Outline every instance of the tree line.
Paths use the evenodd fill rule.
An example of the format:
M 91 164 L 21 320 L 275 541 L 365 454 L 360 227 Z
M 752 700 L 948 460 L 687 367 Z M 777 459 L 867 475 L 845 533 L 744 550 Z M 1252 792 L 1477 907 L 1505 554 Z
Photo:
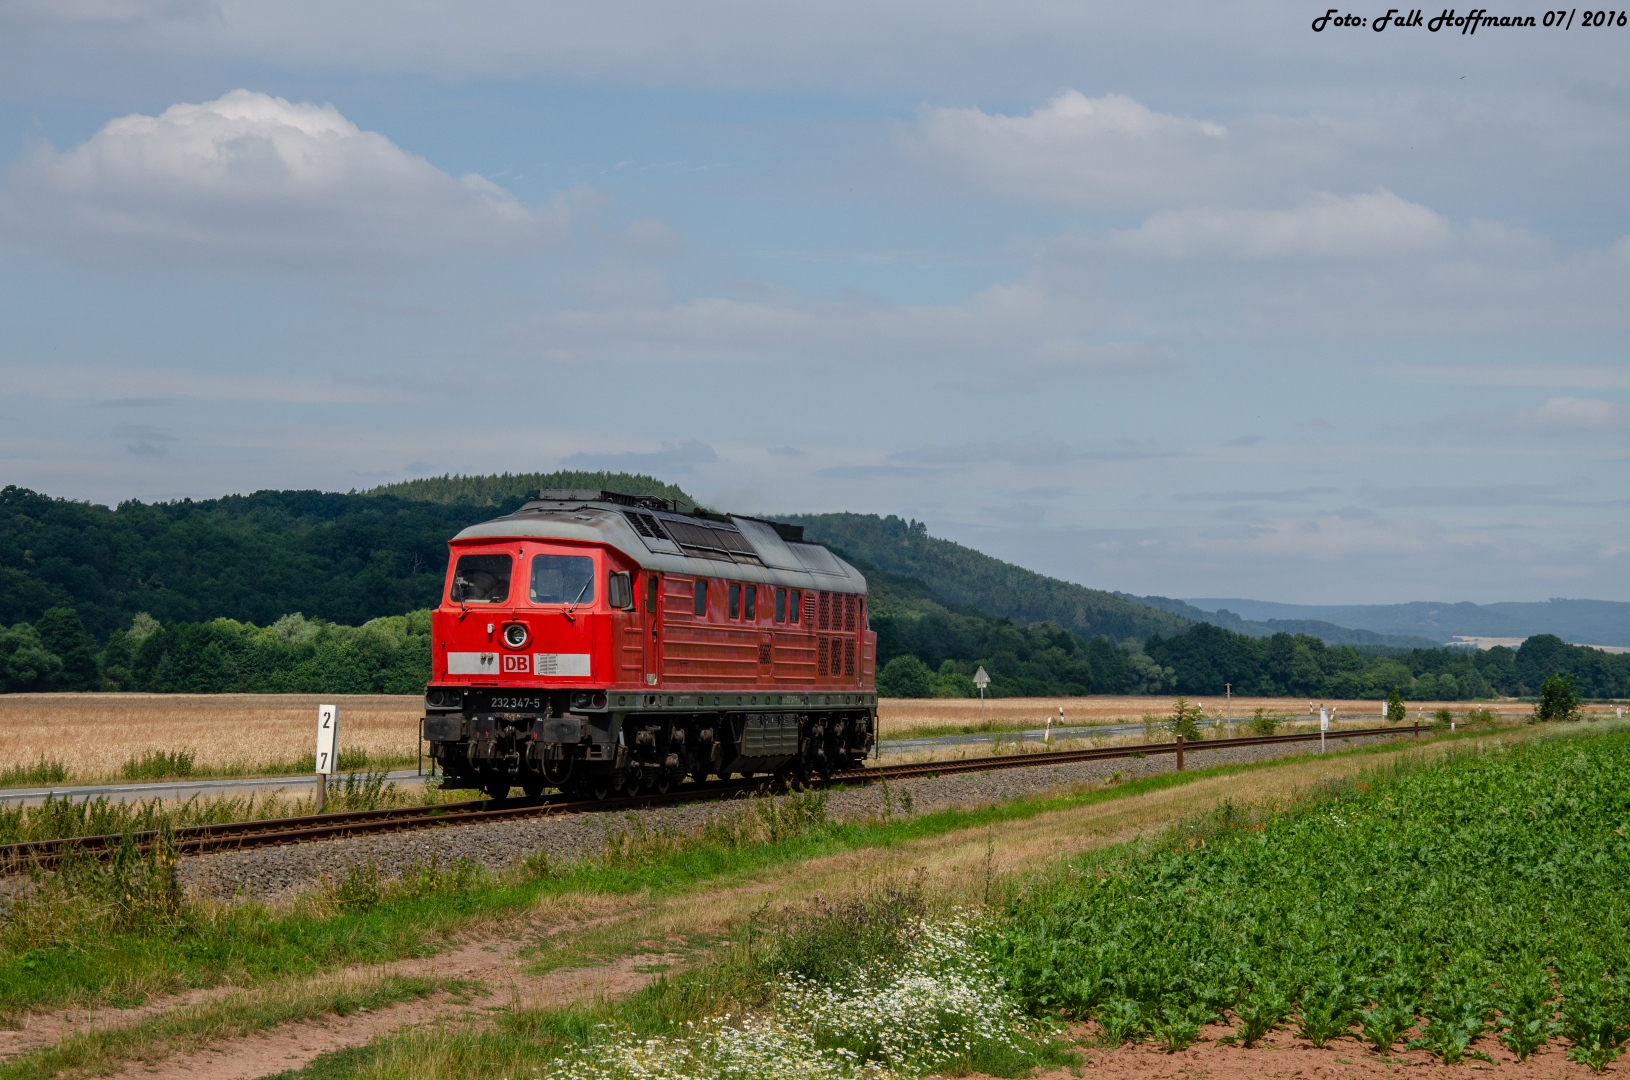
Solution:
M 99 649 L 73 609 L 53 608 L 33 624 L 21 623 L 0 630 L 0 692 L 140 691 L 162 693 L 347 693 L 420 694 L 429 678 L 431 658 L 430 611 L 377 618 L 359 626 L 346 626 L 291 614 L 264 626 L 229 619 L 161 624 L 147 613 L 139 613 L 127 628 L 114 631 Z
M 1008 621 L 942 612 L 879 615 L 872 621 L 879 634 L 879 693 L 890 697 L 973 696 L 971 676 L 982 665 L 991 679 L 990 696 L 1046 696 L 1087 694 L 1222 695 L 1230 684 L 1234 695 L 1381 700 L 1396 690 L 1404 700 L 1478 700 L 1497 696 L 1534 697 L 1550 675 L 1570 675 L 1580 696 L 1598 699 L 1630 698 L 1630 655 L 1571 645 L 1550 634 L 1533 636 L 1516 649 L 1427 648 L 1406 650 L 1379 647 L 1329 646 L 1319 637 L 1283 633 L 1260 639 L 1202 623 L 1175 637 L 1152 636 L 1139 647 L 1122 647 L 1100 637 L 1086 642 L 1056 624 L 1015 625 Z
M 1630 697 L 1630 656 L 1566 644 L 1550 634 L 1531 637 L 1516 650 L 1421 649 L 1367 654 L 1356 646 L 1328 646 L 1318 637 L 1282 634 L 1262 640 L 1204 624 L 1168 639 L 1154 634 L 1138 649 L 1099 637 L 1088 640 L 1055 623 L 1019 625 L 1009 620 L 951 613 L 935 605 L 917 609 L 898 599 L 871 616 L 878 637 L 879 693 L 897 697 L 974 696 L 973 673 L 984 666 L 993 696 L 1073 696 L 1090 694 L 1219 695 L 1229 683 L 1236 695 L 1383 699 L 1396 690 L 1406 700 L 1473 700 L 1495 696 L 1534 696 L 1549 676 L 1567 675 L 1582 698 Z M 181 693 L 270 692 L 417 694 L 429 679 L 431 648 L 429 610 L 382 617 L 354 627 L 292 613 L 263 626 L 230 619 L 164 623 L 143 612 L 99 646 L 73 609 L 56 606 L 34 621 L 0 628 L 0 692 L 131 691 Z

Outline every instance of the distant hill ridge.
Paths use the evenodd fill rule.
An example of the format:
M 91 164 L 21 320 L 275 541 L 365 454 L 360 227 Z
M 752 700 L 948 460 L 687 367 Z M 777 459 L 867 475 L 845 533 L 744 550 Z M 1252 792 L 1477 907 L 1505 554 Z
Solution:
M 1422 602 L 1387 605 L 1297 605 L 1235 598 L 1223 599 L 1202 598 L 1186 601 L 1195 609 L 1224 608 L 1250 620 L 1324 620 L 1388 635 L 1418 635 L 1440 643 L 1452 642 L 1456 636 L 1522 638 L 1549 633 L 1575 644 L 1630 646 L 1630 603 L 1598 600 L 1554 599 L 1542 602 L 1501 602 L 1493 604 Z
M 1124 593 L 1115 593 L 1126 599 L 1156 607 L 1178 615 L 1194 623 L 1207 623 L 1253 637 L 1267 637 L 1277 633 L 1304 634 L 1320 638 L 1330 645 L 1356 645 L 1408 649 L 1437 647 L 1444 642 L 1427 637 L 1403 634 L 1384 634 L 1365 629 L 1354 629 L 1328 621 L 1310 618 L 1250 620 L 1226 608 L 1208 611 L 1186 601 L 1160 596 L 1136 596 Z
M 1143 640 L 1155 633 L 1168 635 L 1182 632 L 1192 623 L 1188 619 L 1118 595 L 1056 579 L 1002 561 L 952 541 L 929 536 L 925 524 L 890 516 L 837 513 L 812 515 L 774 515 L 780 520 L 805 526 L 806 537 L 832 547 L 864 568 L 873 567 L 923 584 L 939 602 L 952 611 L 1009 619 L 1022 624 L 1054 622 L 1085 637 L 1104 636 L 1116 641 Z

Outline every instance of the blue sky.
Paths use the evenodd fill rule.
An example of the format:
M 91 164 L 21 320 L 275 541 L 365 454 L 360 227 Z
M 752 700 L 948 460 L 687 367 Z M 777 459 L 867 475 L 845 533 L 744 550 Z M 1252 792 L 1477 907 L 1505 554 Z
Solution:
M 200 0 L 0 0 L 0 474 L 5 482 L 106 503 L 304 486 L 344 490 L 417 475 L 597 467 L 650 471 L 732 510 L 897 512 L 1001 557 L 1098 588 L 1314 603 L 1630 597 L 1630 383 L 1629 28 L 1311 31 L 1317 4 L 860 4 L 243 3 Z

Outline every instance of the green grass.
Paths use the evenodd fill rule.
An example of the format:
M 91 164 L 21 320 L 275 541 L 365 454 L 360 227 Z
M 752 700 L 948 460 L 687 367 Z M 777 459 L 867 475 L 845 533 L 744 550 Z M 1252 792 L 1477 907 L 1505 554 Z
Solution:
M 61 762 L 45 758 L 43 754 L 36 763 L 10 766 L 0 770 L 0 788 L 17 787 L 31 788 L 64 783 L 67 777 L 67 769 Z
M 258 777 L 309 777 L 315 773 L 314 755 L 288 761 L 263 763 L 256 765 L 232 764 L 211 766 L 198 764 L 191 750 L 174 750 L 150 750 L 126 760 L 113 775 L 102 773 L 71 773 L 63 763 L 43 758 L 34 764 L 20 764 L 0 769 L 0 789 L 57 786 L 68 784 L 85 785 L 120 781 L 153 782 L 188 779 L 224 779 Z M 337 763 L 338 772 L 388 771 L 415 765 L 420 759 L 406 755 L 371 755 L 363 749 L 342 750 Z
M 1499 1017 L 1543 1037 L 1558 1010 L 1563 1032 L 1597 1044 L 1596 1069 L 1630 1032 L 1630 831 L 1625 814 L 1630 786 L 1630 732 L 1620 730 L 1565 739 L 1545 738 L 1460 752 L 1439 765 L 1408 759 L 1274 807 L 1221 806 L 1213 816 L 1165 835 L 1140 853 L 1117 850 L 1081 855 L 1013 903 L 999 949 L 1011 980 L 1034 1011 L 1079 1017 L 1131 1015 L 1127 1037 L 1155 1034 L 1160 1016 L 1192 1009 L 1209 1018 L 1255 1013 L 1263 1000 L 1293 1001 L 1303 1031 L 1316 1040 L 1347 1037 L 1366 1006 L 1396 1010 L 1427 1022 L 1420 1044 L 1452 1064 Z M 1551 979 L 1562 986 L 1561 1006 L 1551 1001 Z
M 0 843 L 15 843 L 85 836 L 97 836 L 303 815 L 315 812 L 315 793 L 294 799 L 278 793 L 267 796 L 191 796 L 184 800 L 151 800 L 116 801 L 103 796 L 78 800 L 49 794 L 39 806 L 0 806 Z M 430 784 L 423 788 L 404 788 L 385 780 L 383 771 L 330 777 L 327 811 L 363 810 L 441 802 L 439 789 Z

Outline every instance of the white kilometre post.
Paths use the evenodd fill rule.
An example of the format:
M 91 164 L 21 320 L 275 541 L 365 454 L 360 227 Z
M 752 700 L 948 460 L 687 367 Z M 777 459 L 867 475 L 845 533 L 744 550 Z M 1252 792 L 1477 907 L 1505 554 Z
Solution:
M 317 810 L 320 814 L 325 809 L 327 777 L 335 772 L 335 761 L 337 750 L 337 706 L 331 704 L 319 705 L 317 737 L 315 760 L 317 779 Z
M 1320 730 L 1321 734 L 1320 747 L 1321 754 L 1325 752 L 1325 745 L 1326 733 L 1329 729 L 1330 723 L 1330 717 L 1328 709 L 1321 707 L 1319 711 L 1321 727 Z
M 972 680 L 980 692 L 981 704 L 981 725 L 985 723 L 985 690 L 991 680 L 981 664 L 977 670 Z

